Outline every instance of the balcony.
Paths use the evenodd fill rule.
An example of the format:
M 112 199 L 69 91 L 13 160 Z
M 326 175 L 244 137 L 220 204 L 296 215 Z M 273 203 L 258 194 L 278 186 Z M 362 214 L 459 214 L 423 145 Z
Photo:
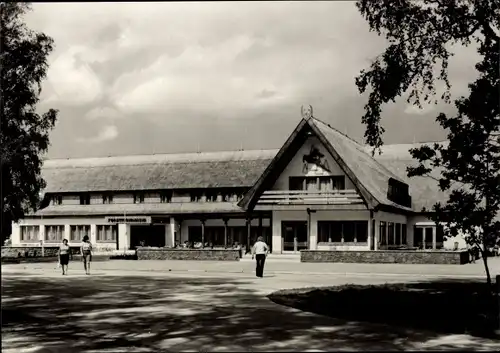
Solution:
M 315 206 L 316 209 L 364 209 L 366 208 L 362 199 L 355 190 L 318 191 L 286 190 L 281 190 L 279 191 L 268 191 L 264 192 L 258 201 L 255 208 L 257 210 L 288 209 L 301 209 L 305 206 Z

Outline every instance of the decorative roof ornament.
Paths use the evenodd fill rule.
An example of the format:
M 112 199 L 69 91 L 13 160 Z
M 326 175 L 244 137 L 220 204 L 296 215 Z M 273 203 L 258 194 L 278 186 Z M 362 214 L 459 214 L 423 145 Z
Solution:
M 306 107 L 302 106 L 301 107 L 301 114 L 303 119 L 309 119 L 313 117 L 313 109 L 312 105 L 307 105 Z

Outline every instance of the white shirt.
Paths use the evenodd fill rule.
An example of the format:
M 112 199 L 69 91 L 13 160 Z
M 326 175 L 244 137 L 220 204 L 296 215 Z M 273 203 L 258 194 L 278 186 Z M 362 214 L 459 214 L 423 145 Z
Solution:
M 254 244 L 253 249 L 253 254 L 265 254 L 268 252 L 268 248 L 267 244 L 261 241 L 258 241 Z

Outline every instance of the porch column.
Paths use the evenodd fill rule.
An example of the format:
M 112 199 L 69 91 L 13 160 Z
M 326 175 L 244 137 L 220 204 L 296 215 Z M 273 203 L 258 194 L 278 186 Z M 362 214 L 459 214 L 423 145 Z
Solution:
M 426 228 L 422 228 L 422 249 L 426 250 L 424 249 L 426 249 L 425 238 Z
M 199 220 L 201 221 L 201 236 L 202 248 L 204 248 L 205 244 L 205 220 L 203 219 Z
M 169 229 L 171 242 L 172 242 L 172 246 L 175 247 L 176 243 L 180 245 L 180 241 L 181 240 L 177 241 L 175 231 L 176 233 L 176 223 L 174 218 L 172 216 L 170 219 L 170 224 L 165 226 Z
M 371 216 L 368 221 L 367 236 L 367 240 L 368 250 L 370 250 L 372 249 L 371 246 L 373 240 L 372 239 L 372 234 L 373 224 Z
M 64 235 L 63 239 L 67 239 L 68 241 L 69 242 L 70 242 L 71 234 L 71 226 L 69 224 L 65 224 L 64 229 Z
M 97 225 L 95 224 L 91 224 L 90 231 L 89 239 L 92 245 L 97 243 Z
M 375 220 L 374 225 L 374 250 L 377 251 L 379 250 L 380 236 L 380 225 L 379 221 Z
M 251 217 L 250 217 L 246 219 L 247 232 L 246 253 L 250 252 L 250 245 L 251 227 Z
M 183 243 L 182 240 L 182 227 L 183 219 L 179 219 L 177 220 L 178 228 L 178 232 L 179 244 Z M 188 240 L 187 238 L 186 240 Z
M 130 235 L 130 225 L 128 224 L 121 223 L 119 224 L 118 225 L 118 245 L 120 250 L 125 250 L 123 251 L 129 250 L 130 246 L 130 241 L 129 243 Z
M 224 224 L 224 246 L 227 250 L 228 244 L 228 218 L 223 218 Z
M 437 228 L 435 225 L 432 229 L 432 249 L 435 250 L 436 250 L 437 246 L 436 241 Z

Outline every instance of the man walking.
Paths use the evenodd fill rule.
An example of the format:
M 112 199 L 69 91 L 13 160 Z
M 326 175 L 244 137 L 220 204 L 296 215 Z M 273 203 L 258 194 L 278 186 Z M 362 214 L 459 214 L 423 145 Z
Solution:
M 252 259 L 256 258 L 256 276 L 262 278 L 263 276 L 264 265 L 266 257 L 269 251 L 267 244 L 263 241 L 263 236 L 258 236 L 257 241 L 254 245 L 252 249 Z

